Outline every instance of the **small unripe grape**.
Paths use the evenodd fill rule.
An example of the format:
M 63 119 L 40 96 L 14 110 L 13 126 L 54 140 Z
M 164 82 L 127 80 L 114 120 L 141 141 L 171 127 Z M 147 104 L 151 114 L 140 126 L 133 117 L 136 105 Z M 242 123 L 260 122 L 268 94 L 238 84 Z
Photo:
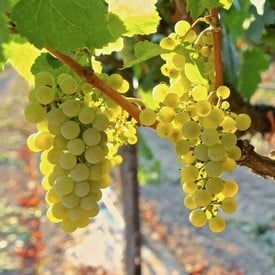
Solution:
M 39 103 L 33 102 L 35 103 L 30 103 L 25 109 L 24 113 L 27 120 L 33 123 L 38 123 L 46 119 L 46 111 Z
M 174 28 L 177 35 L 178 34 L 179 36 L 183 36 L 190 30 L 191 26 L 189 22 L 184 20 L 181 20 L 176 23 Z
M 226 180 L 222 192 L 223 193 L 225 197 L 231 197 L 235 196 L 238 192 L 239 188 L 237 182 L 234 180 Z
M 141 110 L 141 113 L 140 111 L 139 116 L 140 124 L 145 126 L 149 126 L 153 125 L 156 121 L 156 115 L 154 110 L 150 109 L 146 109 L 148 108 Z
M 224 231 L 225 227 L 226 227 L 226 223 L 224 219 L 220 216 L 217 216 L 209 220 L 209 227 L 211 231 L 215 233 L 219 233 L 223 231 Z
M 45 104 L 43 105 L 49 104 L 54 101 L 55 94 L 52 88 L 51 88 L 47 86 L 40 86 L 35 90 L 35 94 L 36 100 L 41 104 Z
M 65 77 L 59 82 L 59 85 L 63 93 L 66 94 L 70 95 L 75 93 L 76 92 L 77 92 L 78 87 L 78 83 L 73 77 L 69 76 Z
M 73 139 L 77 138 L 80 132 L 80 128 L 77 122 L 73 121 L 70 120 L 63 123 L 61 127 L 61 132 L 62 136 L 66 139 Z
M 193 121 L 187 121 L 183 126 L 183 130 L 182 128 L 183 134 L 186 138 L 191 139 L 197 138 L 200 134 L 201 130 L 200 127 L 197 122 Z
M 163 122 L 167 123 L 172 121 L 174 119 L 175 115 L 175 110 L 170 107 L 165 106 L 161 108 L 158 115 L 159 115 L 159 119 Z
M 251 121 L 250 117 L 246 114 L 239 114 L 235 119 L 236 123 L 236 126 L 238 130 L 243 131 L 247 130 L 250 126 L 251 125 Z
M 48 86 L 53 87 L 55 83 L 53 76 L 48 72 L 44 71 L 43 73 L 43 71 L 38 73 L 35 76 L 35 87 L 46 86 Z
M 216 91 L 217 96 L 222 99 L 227 99 L 230 95 L 230 89 L 228 87 L 224 86 L 219 86 Z

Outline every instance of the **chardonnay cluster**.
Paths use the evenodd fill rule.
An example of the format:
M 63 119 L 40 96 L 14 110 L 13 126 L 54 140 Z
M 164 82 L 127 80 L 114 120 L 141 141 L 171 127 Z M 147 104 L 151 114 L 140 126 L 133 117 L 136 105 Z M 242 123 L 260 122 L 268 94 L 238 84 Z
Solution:
M 54 223 L 61 223 L 64 231 L 70 233 L 88 224 L 91 218 L 95 217 L 99 211 L 98 203 L 102 196 L 102 189 L 108 187 L 111 179 L 109 174 L 113 166 L 122 161 L 121 157 L 116 153 L 122 144 L 136 142 L 136 132 L 133 121 L 129 119 L 125 112 L 108 98 L 102 96 L 99 91 L 89 84 L 76 79 L 71 75 L 64 73 L 60 74 L 56 79 L 48 72 L 40 72 L 35 77 L 35 86 L 29 95 L 29 103 L 25 109 L 25 116 L 29 121 L 37 124 L 37 132 L 30 135 L 27 140 L 28 148 L 35 152 L 41 152 L 40 170 L 43 175 L 42 186 L 46 191 L 45 199 L 48 205 L 47 218 Z M 128 89 L 128 84 L 120 75 L 116 74 L 109 76 L 100 73 L 100 77 L 104 78 L 108 84 L 123 93 Z
M 250 127 L 250 117 L 245 114 L 236 114 L 230 111 L 230 104 L 226 100 L 230 94 L 229 87 L 221 86 L 215 89 L 214 84 L 213 51 L 211 30 L 207 29 L 198 36 L 187 21 L 180 21 L 176 23 L 174 32 L 160 41 L 160 46 L 168 50 L 162 57 L 165 63 L 161 68 L 162 73 L 169 78 L 169 84 L 161 83 L 155 86 L 152 91 L 153 100 L 158 104 L 157 110 L 145 109 L 140 112 L 140 121 L 144 126 L 152 125 L 158 121 L 156 131 L 160 137 L 168 139 L 174 146 L 179 162 L 184 163 L 181 171 L 182 187 L 186 195 L 183 202 L 186 207 L 191 210 L 189 218 L 191 223 L 197 227 L 202 227 L 208 223 L 210 230 L 217 233 L 225 229 L 226 223 L 222 213 L 230 214 L 237 210 L 237 202 L 235 198 L 238 191 L 238 183 L 233 180 L 224 180 L 222 176 L 224 172 L 232 172 L 236 167 L 236 162 L 241 156 L 241 151 L 237 144 L 236 130 L 245 131 Z

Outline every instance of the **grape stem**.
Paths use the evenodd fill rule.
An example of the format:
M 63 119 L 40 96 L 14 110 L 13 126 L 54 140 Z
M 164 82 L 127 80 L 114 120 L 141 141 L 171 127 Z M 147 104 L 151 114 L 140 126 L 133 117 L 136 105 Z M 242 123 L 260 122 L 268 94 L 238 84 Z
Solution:
M 214 58 L 215 78 L 215 86 L 216 90 L 219 86 L 223 85 L 223 72 L 222 55 L 222 51 L 221 32 L 221 28 L 219 16 L 217 8 L 214 8 L 210 10 L 210 23 L 213 28 L 212 30 L 213 42 Z
M 126 111 L 139 123 L 139 116 L 140 110 L 133 104 L 111 87 L 107 85 L 90 69 L 83 66 L 69 56 L 63 54 L 56 50 L 46 46 L 46 50 L 66 65 L 81 77 L 86 79 L 86 81 L 101 91 L 108 96 L 119 105 Z M 155 124 L 150 127 L 155 128 L 156 126 Z

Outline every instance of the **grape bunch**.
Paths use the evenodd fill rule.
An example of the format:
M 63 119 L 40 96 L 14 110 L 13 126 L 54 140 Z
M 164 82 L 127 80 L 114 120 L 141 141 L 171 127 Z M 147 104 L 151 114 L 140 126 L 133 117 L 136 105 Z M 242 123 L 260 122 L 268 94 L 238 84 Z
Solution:
M 195 227 L 202 227 L 208 223 L 210 230 L 217 233 L 225 229 L 226 223 L 221 213 L 231 214 L 236 211 L 237 207 L 236 195 L 238 191 L 238 183 L 232 179 L 224 180 L 222 176 L 224 172 L 232 172 L 236 167 L 236 162 L 241 156 L 241 151 L 237 144 L 236 130 L 245 131 L 250 127 L 250 117 L 245 114 L 236 114 L 230 111 L 230 104 L 226 100 L 230 94 L 229 87 L 223 86 L 214 89 L 213 51 L 211 31 L 207 29 L 198 36 L 187 21 L 178 21 L 175 26 L 175 31 L 160 41 L 160 46 L 168 50 L 162 57 L 165 63 L 161 68 L 162 73 L 169 78 L 169 84 L 161 83 L 155 86 L 152 91 L 153 100 L 159 105 L 156 110 L 146 108 L 140 112 L 140 123 L 146 126 L 152 125 L 158 121 L 156 131 L 160 137 L 168 139 L 174 146 L 179 162 L 184 163 L 181 173 L 182 188 L 186 195 L 183 202 L 186 207 L 191 210 L 189 220 Z
M 35 77 L 35 86 L 29 95 L 29 103 L 25 109 L 25 116 L 31 122 L 37 124 L 38 131 L 30 135 L 27 140 L 28 147 L 35 152 L 41 152 L 40 170 L 43 175 L 42 186 L 46 191 L 45 199 L 48 205 L 47 218 L 54 223 L 61 223 L 64 231 L 70 233 L 81 227 L 85 227 L 89 222 L 90 218 L 95 217 L 99 211 L 98 203 L 102 196 L 102 189 L 110 185 L 110 169 L 123 159 L 116 153 L 121 145 L 128 142 L 132 143 L 136 142 L 136 134 L 133 120 L 129 120 L 125 112 L 119 108 L 109 99 L 101 95 L 99 91 L 89 84 L 78 80 L 66 73 L 61 74 L 55 79 L 49 72 L 40 72 Z M 116 74 L 109 76 L 103 74 L 99 75 L 121 92 L 125 92 L 128 88 L 127 84 L 123 78 Z M 121 134 L 117 136 L 118 128 Z

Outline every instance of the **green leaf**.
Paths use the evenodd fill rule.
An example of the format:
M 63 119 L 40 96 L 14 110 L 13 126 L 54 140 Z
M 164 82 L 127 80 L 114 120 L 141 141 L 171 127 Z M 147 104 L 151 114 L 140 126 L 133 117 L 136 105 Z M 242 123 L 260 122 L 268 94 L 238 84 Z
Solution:
M 228 10 L 231 6 L 233 4 L 233 0 L 220 0 L 219 3 L 220 1 L 220 6 L 223 8 Z
M 153 43 L 149 41 L 141 41 L 143 42 L 138 42 L 134 47 L 136 59 L 130 61 L 125 64 L 123 68 L 126 68 L 131 67 L 137 64 L 152 58 L 161 54 L 168 53 L 169 51 L 160 47 L 158 44 Z
M 113 15 L 108 16 L 107 7 L 102 0 L 81 0 L 75 1 L 53 0 L 22 0 L 17 3 L 12 12 L 12 19 L 16 22 L 17 28 L 20 34 L 25 37 L 38 48 L 48 46 L 64 52 L 68 52 L 75 49 L 84 47 L 93 48 L 100 48 L 108 43 L 116 40 L 125 30 L 123 24 L 118 18 Z
M 201 15 L 206 9 L 209 9 L 220 6 L 219 5 L 220 0 L 189 0 L 187 3 L 187 11 L 189 11 L 192 18 L 195 19 Z
M 238 89 L 240 90 L 241 94 L 247 98 L 251 98 L 250 97 L 255 91 L 257 87 L 261 80 L 261 76 L 260 73 L 264 70 L 268 68 L 269 63 L 269 59 L 267 55 L 266 55 L 264 51 L 258 48 L 254 48 L 246 51 L 243 55 L 243 62 L 241 66 L 240 71 L 238 78 Z

